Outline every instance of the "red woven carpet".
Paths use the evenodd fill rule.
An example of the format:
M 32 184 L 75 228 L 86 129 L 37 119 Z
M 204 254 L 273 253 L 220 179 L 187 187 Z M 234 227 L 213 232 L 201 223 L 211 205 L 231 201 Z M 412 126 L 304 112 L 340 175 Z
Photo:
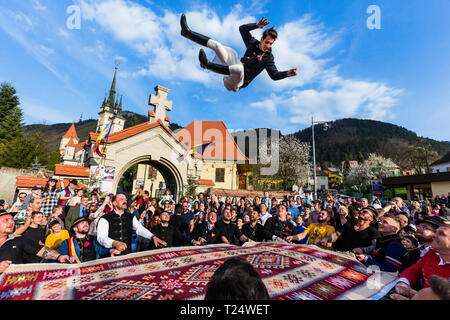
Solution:
M 273 243 L 255 243 L 242 247 L 226 245 L 219 245 L 162 249 L 131 254 L 123 257 L 109 258 L 76 265 L 48 264 L 16 265 L 9 268 L 0 278 L 0 300 L 126 300 L 203 299 L 207 283 L 217 268 L 229 257 L 240 256 L 248 260 L 262 277 L 272 299 L 311 299 L 316 300 L 347 299 L 366 299 L 380 293 L 382 288 L 394 282 L 395 277 L 390 274 L 371 271 L 357 261 L 341 254 L 308 246 Z

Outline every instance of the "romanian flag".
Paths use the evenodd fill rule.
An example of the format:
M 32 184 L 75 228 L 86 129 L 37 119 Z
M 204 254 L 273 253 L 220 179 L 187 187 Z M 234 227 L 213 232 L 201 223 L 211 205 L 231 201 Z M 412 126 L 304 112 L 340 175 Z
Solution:
M 100 150 L 100 145 L 103 140 L 107 140 L 109 136 L 109 132 L 110 133 L 113 121 L 111 119 L 111 121 L 102 131 L 99 135 L 96 141 L 96 143 L 93 150 L 95 154 L 96 154 L 101 157 L 105 157 L 104 156 Z
M 75 256 L 77 258 L 76 261 L 77 263 L 81 263 L 81 262 L 77 254 L 75 246 L 75 242 L 73 241 L 73 237 L 70 237 L 68 240 L 68 246 L 69 256 Z
M 203 155 L 203 154 L 208 146 L 213 145 L 215 145 L 215 142 L 208 142 L 210 143 L 205 143 L 193 146 L 192 148 L 188 150 L 184 156 L 184 159 L 186 159 L 188 155 L 193 155 L 198 154 Z

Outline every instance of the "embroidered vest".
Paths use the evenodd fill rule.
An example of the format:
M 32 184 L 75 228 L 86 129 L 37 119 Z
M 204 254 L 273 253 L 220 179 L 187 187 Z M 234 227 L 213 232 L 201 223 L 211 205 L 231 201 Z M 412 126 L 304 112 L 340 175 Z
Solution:
M 109 224 L 109 230 L 108 237 L 114 240 L 123 242 L 127 245 L 127 249 L 122 253 L 125 254 L 131 253 L 132 234 L 133 228 L 132 226 L 134 215 L 126 211 L 121 215 L 118 214 L 113 211 L 112 212 L 104 215 L 103 218 L 107 220 Z

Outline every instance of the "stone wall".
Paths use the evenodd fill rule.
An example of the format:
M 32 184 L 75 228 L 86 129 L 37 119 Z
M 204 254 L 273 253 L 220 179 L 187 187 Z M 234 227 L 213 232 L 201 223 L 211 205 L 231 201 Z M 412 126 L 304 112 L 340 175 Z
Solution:
M 16 180 L 16 176 L 24 176 L 37 177 L 48 178 L 53 175 L 53 171 L 41 170 L 33 170 L 12 168 L 4 167 L 0 167 L 0 198 L 6 201 L 10 205 L 11 205 L 15 195 L 16 186 L 15 188 Z

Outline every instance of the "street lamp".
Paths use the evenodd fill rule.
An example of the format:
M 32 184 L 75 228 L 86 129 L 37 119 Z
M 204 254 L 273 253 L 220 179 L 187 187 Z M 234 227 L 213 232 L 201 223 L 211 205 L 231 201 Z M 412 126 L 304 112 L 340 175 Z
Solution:
M 312 125 L 312 135 L 313 153 L 313 157 L 314 177 L 314 200 L 317 200 L 317 178 L 316 167 L 315 150 L 315 146 L 314 129 L 314 125 L 317 124 L 323 124 L 323 130 L 326 131 L 331 127 L 331 125 L 327 123 L 330 121 L 314 121 L 313 116 L 311 121 Z

